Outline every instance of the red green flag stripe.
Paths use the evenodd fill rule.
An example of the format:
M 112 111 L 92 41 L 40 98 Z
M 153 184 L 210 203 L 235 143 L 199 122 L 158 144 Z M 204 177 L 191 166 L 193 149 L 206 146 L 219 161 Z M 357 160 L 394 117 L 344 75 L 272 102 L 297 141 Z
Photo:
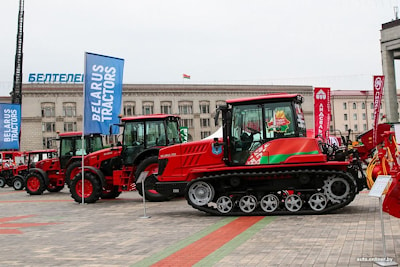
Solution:
M 211 226 L 160 252 L 133 265 L 134 266 L 192 266 L 196 264 L 200 266 L 208 265 L 218 261 L 227 255 L 233 250 L 261 229 L 267 224 L 273 220 L 273 217 L 248 216 L 244 217 L 232 217 L 226 218 Z

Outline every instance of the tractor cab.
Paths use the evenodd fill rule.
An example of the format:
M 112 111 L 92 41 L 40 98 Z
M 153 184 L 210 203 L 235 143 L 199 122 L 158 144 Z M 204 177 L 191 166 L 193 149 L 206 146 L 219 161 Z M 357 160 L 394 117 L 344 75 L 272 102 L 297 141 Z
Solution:
M 275 139 L 297 137 L 306 137 L 306 130 L 303 111 L 301 106 L 303 99 L 300 95 L 294 94 L 270 94 L 264 96 L 242 99 L 228 100 L 227 105 L 219 108 L 222 112 L 224 137 L 224 143 L 228 144 L 228 149 L 224 149 L 225 154 L 225 158 L 231 165 L 244 165 L 251 153 L 264 144 Z
M 60 146 L 60 153 L 59 157 L 61 169 L 65 169 L 67 164 L 72 157 L 76 156 L 80 156 L 103 149 L 103 145 L 102 136 L 99 134 L 94 134 L 86 135 L 84 140 L 84 145 L 82 146 L 82 132 L 69 132 L 67 133 L 63 133 L 59 134 Z
M 124 126 L 122 158 L 124 165 L 130 165 L 134 164 L 135 157 L 144 151 L 153 148 L 157 148 L 171 145 L 181 143 L 181 140 L 179 130 L 179 118 L 178 116 L 162 114 L 155 114 L 143 116 L 122 118 L 123 128 Z

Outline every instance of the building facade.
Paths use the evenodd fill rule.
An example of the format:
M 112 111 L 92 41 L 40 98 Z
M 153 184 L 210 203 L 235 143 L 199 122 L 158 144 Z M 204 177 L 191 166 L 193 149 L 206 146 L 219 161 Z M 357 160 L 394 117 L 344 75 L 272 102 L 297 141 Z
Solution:
M 188 140 L 200 140 L 214 133 L 219 126 L 215 126 L 214 118 L 217 106 L 225 104 L 225 100 L 274 93 L 297 93 L 303 95 L 305 100 L 303 106 L 307 128 L 314 129 L 314 115 L 313 86 L 240 85 L 209 85 L 175 84 L 124 84 L 121 111 L 121 116 L 131 116 L 158 113 L 178 114 L 181 118 L 181 126 L 188 127 Z M 82 131 L 83 105 L 83 84 L 23 84 L 21 140 L 21 150 L 29 150 L 51 148 L 57 148 L 57 133 L 63 132 Z M 348 130 L 351 130 L 351 137 L 354 141 L 356 136 L 372 128 L 373 124 L 373 91 L 342 90 L 340 91 L 331 91 L 331 108 L 332 118 L 330 128 L 331 134 L 340 134 L 347 135 Z M 379 122 L 385 122 L 385 104 L 383 100 Z M 10 97 L 0 97 L 1 102 L 5 103 L 10 102 Z
M 357 136 L 364 132 L 373 128 L 374 118 L 374 100 L 373 91 L 343 90 L 331 91 L 331 112 L 332 118 L 330 128 L 331 134 L 340 134 L 347 135 L 348 131 L 351 130 L 351 139 L 355 140 Z M 385 101 L 382 99 L 379 117 L 378 123 L 387 122 L 385 111 Z M 399 96 L 397 93 L 397 100 Z
M 309 127 L 313 127 L 313 88 L 309 86 L 285 86 L 263 85 L 210 85 L 176 84 L 123 84 L 121 115 L 130 116 L 161 113 L 178 114 L 181 118 L 181 126 L 188 126 L 188 140 L 199 140 L 208 136 L 215 132 L 219 126 L 215 126 L 214 117 L 217 106 L 224 104 L 227 99 L 255 96 L 271 93 L 297 93 L 302 95 L 305 99 L 303 106 L 306 122 Z M 83 84 L 23 84 L 21 140 L 21 150 L 28 150 L 50 148 L 56 148 L 57 132 L 82 131 L 83 103 Z

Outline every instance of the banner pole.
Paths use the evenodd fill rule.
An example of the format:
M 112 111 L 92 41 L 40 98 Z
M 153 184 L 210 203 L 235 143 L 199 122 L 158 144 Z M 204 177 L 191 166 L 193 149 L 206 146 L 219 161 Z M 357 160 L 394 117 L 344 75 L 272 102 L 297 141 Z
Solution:
M 80 203 L 84 204 L 84 195 L 85 197 L 84 190 L 84 152 L 83 154 L 84 145 L 85 125 L 85 112 L 83 112 L 82 121 L 82 134 L 81 138 L 82 144 L 82 149 L 81 167 L 82 181 L 81 179 L 82 188 L 81 186 L 82 198 L 82 202 Z M 85 98 L 86 90 L 86 82 L 84 81 L 83 91 L 83 100 L 84 98 L 83 105 L 83 111 L 85 111 L 85 104 L 86 96 Z M 85 81 L 86 77 L 86 66 L 87 62 L 86 61 L 86 57 L 87 53 L 85 51 L 84 58 L 84 79 Z

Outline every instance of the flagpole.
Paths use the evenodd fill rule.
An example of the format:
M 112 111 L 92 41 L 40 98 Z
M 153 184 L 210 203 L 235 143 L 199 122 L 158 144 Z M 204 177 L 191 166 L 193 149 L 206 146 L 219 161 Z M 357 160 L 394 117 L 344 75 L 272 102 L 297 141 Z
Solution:
M 81 146 L 82 151 L 81 156 L 81 167 L 82 181 L 81 179 L 82 186 L 81 190 L 82 194 L 82 202 L 80 203 L 84 204 L 84 159 L 84 145 L 85 125 L 85 112 L 83 112 L 82 121 L 82 127 Z M 83 111 L 85 111 L 85 104 L 86 96 L 85 98 L 86 90 L 86 83 L 84 80 L 83 93 L 83 100 L 84 98 L 83 105 Z M 87 65 L 86 59 L 86 55 L 87 53 L 85 51 L 84 58 L 84 79 L 86 79 L 86 63 Z

